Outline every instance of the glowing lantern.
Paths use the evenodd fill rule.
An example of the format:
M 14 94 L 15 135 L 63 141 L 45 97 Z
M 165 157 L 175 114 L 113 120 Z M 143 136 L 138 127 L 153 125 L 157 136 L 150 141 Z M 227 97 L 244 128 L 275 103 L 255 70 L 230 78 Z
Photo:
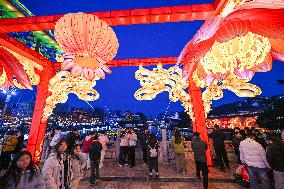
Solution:
M 25 88 L 33 90 L 32 89 L 32 88 L 29 77 L 24 69 L 22 65 L 16 57 L 7 50 L 0 46 L 0 89 L 5 90 L 7 90 L 9 87 L 14 85 L 13 82 L 14 76 L 20 84 Z
M 111 73 L 111 71 L 106 64 L 114 58 L 117 52 L 119 44 L 115 33 L 109 25 L 105 21 L 101 20 L 94 15 L 82 13 L 73 13 L 65 15 L 56 22 L 55 31 L 55 36 L 57 41 L 59 45 L 66 53 L 64 57 L 65 59 L 62 63 L 61 69 L 66 70 L 71 69 L 71 73 L 74 77 L 78 77 L 82 75 L 89 80 L 93 80 L 97 76 L 101 78 L 105 78 L 105 73 L 103 72 Z

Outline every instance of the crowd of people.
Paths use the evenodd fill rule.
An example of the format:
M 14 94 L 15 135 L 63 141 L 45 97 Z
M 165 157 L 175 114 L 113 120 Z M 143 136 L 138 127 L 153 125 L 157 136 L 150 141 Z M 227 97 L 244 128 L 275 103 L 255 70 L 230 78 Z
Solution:
M 80 182 L 84 175 L 84 168 L 90 169 L 90 185 L 97 185 L 100 181 L 100 170 L 103 169 L 105 155 L 108 148 L 109 140 L 106 133 L 101 133 L 91 132 L 83 139 L 75 127 L 64 138 L 59 128 L 57 128 L 46 133 L 42 147 L 42 166 L 38 166 L 33 163 L 31 154 L 23 149 L 23 137 L 21 133 L 7 132 L 2 142 L 0 168 L 3 174 L 0 179 L 0 188 L 15 189 L 78 189 Z M 284 176 L 284 145 L 282 140 L 272 135 L 267 135 L 261 131 L 252 127 L 251 129 L 242 130 L 235 128 L 233 135 L 233 144 L 238 161 L 239 166 L 236 172 L 242 167 L 247 168 L 249 176 L 250 187 L 254 189 L 258 188 L 258 182 L 260 179 L 263 189 L 269 189 L 275 186 L 275 189 L 279 189 L 283 186 Z M 116 142 L 119 149 L 117 159 L 118 166 L 120 167 L 129 165 L 130 169 L 136 166 L 136 146 L 140 144 L 143 156 L 143 165 L 148 167 L 150 180 L 152 177 L 159 178 L 159 142 L 154 134 L 150 133 L 146 128 L 139 138 L 133 129 L 127 129 L 119 134 Z M 205 140 L 201 140 L 200 133 L 194 132 L 191 147 L 193 151 L 197 178 L 202 179 L 204 189 L 208 189 L 208 170 L 206 152 L 209 147 Z M 231 169 L 230 164 L 225 146 L 225 135 L 217 124 L 213 131 L 209 135 L 213 142 L 216 162 L 221 171 L 226 171 Z M 187 170 L 185 152 L 185 147 L 186 141 L 177 128 L 172 133 L 170 144 L 173 150 L 175 159 L 175 168 L 177 173 L 186 174 Z M 274 184 L 270 176 L 269 172 L 273 172 L 274 178 Z
M 250 188 L 254 189 L 258 189 L 258 181 L 261 181 L 262 188 L 269 189 L 275 187 L 275 189 L 279 189 L 283 188 L 284 184 L 284 134 L 282 131 L 282 138 L 274 136 L 273 134 L 266 134 L 259 130 L 253 127 L 250 129 L 240 130 L 239 128 L 235 128 L 234 133 L 233 143 L 235 152 L 238 158 L 239 167 L 245 166 L 248 171 L 250 186 Z

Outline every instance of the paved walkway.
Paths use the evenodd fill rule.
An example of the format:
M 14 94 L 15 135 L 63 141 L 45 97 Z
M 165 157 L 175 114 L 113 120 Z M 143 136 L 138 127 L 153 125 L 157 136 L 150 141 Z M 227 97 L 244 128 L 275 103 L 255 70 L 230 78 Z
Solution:
M 195 175 L 195 164 L 192 158 L 187 158 L 187 174 L 176 173 L 174 166 L 174 162 L 172 161 L 168 164 L 159 164 L 160 179 L 148 179 L 148 170 L 147 166 L 144 166 L 141 161 L 138 161 L 136 166 L 133 169 L 128 166 L 119 167 L 114 161 L 108 160 L 106 161 L 104 166 L 101 171 L 101 179 L 104 180 L 96 186 L 90 186 L 88 179 L 90 175 L 90 170 L 85 171 L 85 178 L 80 185 L 80 189 L 96 188 L 99 189 L 166 189 L 193 189 L 202 188 L 202 185 L 200 181 Z M 227 170 L 226 173 L 219 171 L 218 167 L 209 167 L 209 189 L 224 189 L 228 188 L 233 189 L 242 189 L 246 188 L 237 184 L 233 178 L 234 170 L 236 169 L 235 156 L 233 153 L 228 153 L 229 158 L 231 162 L 231 170 Z
M 87 181 L 82 181 L 80 184 L 80 188 L 78 189 L 88 189 L 92 188 L 97 189 L 202 189 L 202 184 L 199 182 L 148 182 L 128 181 L 104 181 L 100 182 L 97 186 L 90 186 L 89 182 Z M 231 183 L 209 183 L 209 189 L 243 189 L 245 188 L 237 184 Z

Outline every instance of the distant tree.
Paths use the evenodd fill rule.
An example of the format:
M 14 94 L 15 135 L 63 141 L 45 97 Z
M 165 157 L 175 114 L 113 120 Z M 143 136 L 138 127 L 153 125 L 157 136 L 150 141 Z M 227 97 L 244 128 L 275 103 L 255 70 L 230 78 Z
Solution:
M 144 113 L 140 112 L 135 113 L 140 116 L 141 122 L 143 123 L 147 122 L 148 118 L 147 117 Z
M 128 122 L 133 121 L 133 117 L 131 112 L 129 110 L 127 113 L 126 111 L 125 120 Z
M 121 110 L 114 110 L 113 113 L 117 115 L 119 117 L 123 116 L 122 115 Z
M 94 108 L 92 111 L 91 116 L 99 118 L 100 120 L 104 120 L 104 115 L 105 117 L 104 112 L 105 111 L 101 108 Z
M 53 114 L 60 116 L 63 116 L 67 114 L 70 107 L 66 104 L 64 103 L 60 104 L 62 103 L 58 104 L 57 104 L 53 111 Z
M 271 100 L 272 102 L 270 107 L 266 109 L 263 113 L 260 114 L 256 121 L 256 122 L 260 127 L 265 128 L 272 130 L 275 130 L 280 129 L 280 130 L 284 129 L 284 100 L 280 99 L 272 98 Z
M 185 127 L 189 128 L 187 127 L 192 127 L 191 123 L 191 119 L 189 115 L 185 112 L 179 112 L 179 117 L 180 119 L 179 124 L 181 127 Z

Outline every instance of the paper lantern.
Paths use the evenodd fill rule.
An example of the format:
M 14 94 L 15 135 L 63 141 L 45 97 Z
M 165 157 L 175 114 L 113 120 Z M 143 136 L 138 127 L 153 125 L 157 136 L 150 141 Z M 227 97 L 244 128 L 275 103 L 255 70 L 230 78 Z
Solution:
M 106 64 L 112 60 L 115 56 L 117 52 L 119 44 L 115 33 L 109 25 L 105 21 L 101 20 L 96 16 L 91 14 L 79 13 L 71 13 L 65 15 L 56 22 L 55 31 L 55 37 L 60 47 L 66 52 L 64 56 L 64 60 L 61 67 L 62 70 L 66 70 L 71 69 L 71 73 L 75 78 L 82 75 L 89 80 L 93 80 L 97 75 L 101 78 L 105 78 L 105 72 L 111 73 L 111 71 Z

